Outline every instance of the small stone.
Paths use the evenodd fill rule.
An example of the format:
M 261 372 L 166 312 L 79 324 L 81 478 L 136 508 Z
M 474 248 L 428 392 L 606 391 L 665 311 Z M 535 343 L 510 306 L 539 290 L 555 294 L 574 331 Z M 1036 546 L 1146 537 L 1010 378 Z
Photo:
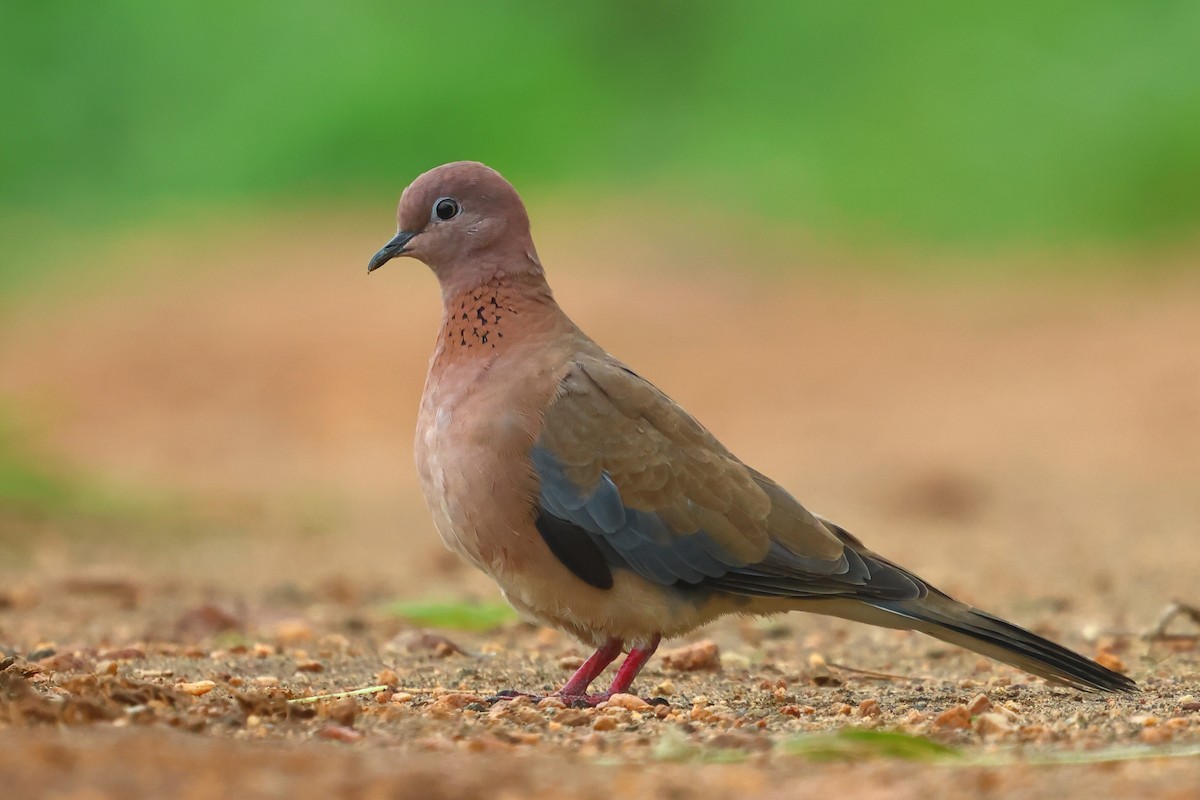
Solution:
M 413 699 L 413 694 L 406 692 L 395 692 L 391 698 L 391 702 L 395 704 L 410 703 Z
M 443 635 L 428 631 L 415 630 L 402 632 L 384 645 L 384 650 L 422 654 L 429 654 L 439 659 L 458 654 L 465 654 L 463 648 Z
M 472 703 L 479 703 L 483 702 L 483 698 L 477 695 L 469 693 L 449 693 L 439 696 L 431 705 L 456 710 L 461 709 Z
M 96 672 L 100 674 L 116 675 L 118 671 L 118 665 L 116 661 L 108 660 L 101 661 L 96 664 Z
M 216 688 L 216 683 L 211 680 L 201 680 L 193 682 L 183 682 L 176 684 L 175 688 L 179 691 L 194 696 L 201 696 L 207 694 Z
M 465 739 L 461 743 L 468 751 L 474 753 L 497 752 L 507 751 L 512 749 L 511 743 L 503 741 L 494 735 L 488 734 L 484 735 Z
M 139 669 L 134 672 L 138 677 L 143 679 L 164 678 L 174 677 L 174 670 L 168 669 Z
M 319 652 L 323 655 L 327 656 L 336 653 L 344 653 L 350 648 L 350 642 L 348 638 L 340 634 L 332 633 L 321 637 L 318 642 Z
M 502 700 L 491 705 L 482 697 L 464 693 L 456 693 L 439 697 L 432 703 L 424 707 L 434 718 L 447 719 L 466 714 L 479 713 L 486 713 L 492 718 L 497 718 L 506 714 L 511 704 L 511 700 Z
M 958 705 L 948 709 L 935 716 L 932 722 L 934 727 L 942 729 L 966 729 L 970 727 L 971 723 L 971 715 L 967 707 L 962 705 Z
M 882 712 L 881 706 L 876 699 L 866 699 L 859 703 L 857 710 L 858 716 L 865 718 L 879 716 Z
M 718 646 L 710 640 L 706 640 L 663 653 L 662 663 L 664 667 L 684 672 L 699 671 L 715 671 L 721 668 L 720 654 Z
M 607 731 L 614 730 L 617 726 L 617 721 L 615 717 L 611 716 L 599 716 L 593 723 L 592 728 L 597 731 Z
M 1114 653 L 1108 650 L 1102 650 L 1096 656 L 1094 660 L 1100 665 L 1117 672 L 1124 672 L 1128 669 L 1122 659 Z
M 357 700 L 353 697 L 347 697 L 339 700 L 328 707 L 327 714 L 330 719 L 339 725 L 349 728 L 353 727 L 355 719 L 359 711 L 359 706 Z
M 808 678 L 814 685 L 823 687 L 828 686 L 836 686 L 841 684 L 841 680 L 837 678 L 829 667 L 824 657 L 820 653 L 814 652 L 808 658 L 809 667 Z
M 748 670 L 752 665 L 752 661 L 749 656 L 742 653 L 734 652 L 721 655 L 721 667 L 731 669 L 743 669 Z
M 398 685 L 399 681 L 399 677 L 395 671 L 391 669 L 384 669 L 377 673 L 376 678 L 377 683 L 393 687 Z
M 654 690 L 654 694 L 664 697 L 669 697 L 675 694 L 676 688 L 672 680 L 665 680 L 656 685 Z
M 561 658 L 557 661 L 559 669 L 573 671 L 578 669 L 583 665 L 584 661 L 582 657 L 575 655 L 568 655 Z
M 590 709 L 564 709 L 555 716 L 555 721 L 562 725 L 570 727 L 578 727 L 586 725 L 592 720 L 595 715 Z
M 319 661 L 313 660 L 301 660 L 297 662 L 295 669 L 300 672 L 318 673 L 323 672 L 325 668 Z
M 968 711 L 972 717 L 991 711 L 993 707 L 992 701 L 983 693 L 977 695 L 967 706 Z
M 548 709 L 552 708 L 557 709 L 566 709 L 566 704 L 561 698 L 554 696 L 548 696 L 539 701 L 537 705 L 539 709 Z
M 302 619 L 290 619 L 279 622 L 275 628 L 275 637 L 282 643 L 286 645 L 295 644 L 308 641 L 314 639 L 314 633 L 310 624 Z
M 634 712 L 619 707 L 609 706 L 606 701 L 597 706 L 597 715 L 610 716 L 621 722 L 628 720 Z
M 277 676 L 271 675 L 259 675 L 252 679 L 253 683 L 259 686 L 268 687 L 278 686 L 280 682 Z
M 528 726 L 533 725 L 539 725 L 544 723 L 545 719 L 537 709 L 526 705 L 510 708 L 506 717 L 510 720 L 519 724 Z
M 335 724 L 330 724 L 321 728 L 316 734 L 319 738 L 348 743 L 355 743 L 361 740 L 365 734 L 352 728 L 342 726 Z
M 39 666 L 48 671 L 69 673 L 92 672 L 96 669 L 94 662 L 77 652 L 66 652 L 56 653 L 52 651 L 50 655 L 37 660 Z
M 1008 719 L 1002 714 L 994 712 L 986 712 L 976 716 L 973 725 L 975 731 L 984 737 L 1002 735 L 1009 732 L 1013 729 Z
M 1144 728 L 1139 732 L 1139 738 L 1144 744 L 1159 745 L 1168 743 L 1173 739 L 1174 733 L 1172 729 L 1164 726 L 1156 726 Z
M 627 709 L 633 711 L 649 708 L 651 705 L 641 698 L 631 694 L 618 693 L 613 695 L 607 700 L 607 708 L 616 708 Z
M 176 634 L 185 639 L 197 639 L 204 638 L 227 631 L 239 629 L 242 623 L 240 618 L 234 614 L 224 609 L 214 605 L 203 605 L 184 612 L 176 621 L 175 626 Z

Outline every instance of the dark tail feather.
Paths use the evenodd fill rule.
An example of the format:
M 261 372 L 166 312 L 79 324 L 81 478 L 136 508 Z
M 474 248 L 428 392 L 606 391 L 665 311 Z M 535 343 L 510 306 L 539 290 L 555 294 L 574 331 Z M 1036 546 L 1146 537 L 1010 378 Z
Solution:
M 908 624 L 894 624 L 893 627 L 908 627 L 1012 665 L 1051 681 L 1088 691 L 1131 692 L 1139 689 L 1133 680 L 1075 652 L 1003 620 L 958 602 L 932 589 L 929 595 L 921 599 L 888 601 L 869 600 L 864 602 L 879 610 L 904 617 Z

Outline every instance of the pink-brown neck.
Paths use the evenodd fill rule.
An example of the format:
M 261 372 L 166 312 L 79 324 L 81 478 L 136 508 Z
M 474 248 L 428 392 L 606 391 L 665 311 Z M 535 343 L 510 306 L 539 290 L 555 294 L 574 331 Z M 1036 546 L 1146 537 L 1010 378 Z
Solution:
M 543 269 L 530 236 L 527 231 L 524 236 L 514 237 L 492 243 L 489 247 L 443 261 L 428 259 L 427 263 L 439 281 L 444 305 L 485 286 L 504 286 L 534 295 L 550 294 Z
M 534 337 L 549 335 L 573 327 L 556 303 L 549 287 L 541 274 L 521 273 L 510 275 L 498 270 L 483 280 L 457 284 L 443 282 L 443 315 L 435 358 L 456 361 L 494 358 Z

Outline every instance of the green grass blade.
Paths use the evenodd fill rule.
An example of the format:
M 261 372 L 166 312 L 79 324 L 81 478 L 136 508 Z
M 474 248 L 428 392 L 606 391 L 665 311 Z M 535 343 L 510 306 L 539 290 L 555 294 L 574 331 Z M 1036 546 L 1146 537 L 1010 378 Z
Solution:
M 492 630 L 518 620 L 515 612 L 506 604 L 492 602 L 418 601 L 399 601 L 388 604 L 385 608 L 386 612 L 403 618 L 417 625 L 435 628 L 471 631 L 485 631 Z

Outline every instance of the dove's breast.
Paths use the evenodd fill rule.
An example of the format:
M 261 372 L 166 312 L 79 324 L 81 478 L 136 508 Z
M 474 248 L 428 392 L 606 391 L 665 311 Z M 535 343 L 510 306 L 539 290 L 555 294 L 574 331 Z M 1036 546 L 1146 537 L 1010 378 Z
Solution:
M 463 353 L 459 345 L 442 340 L 434 354 L 419 410 L 414 449 L 422 490 L 444 544 L 496 578 L 534 556 L 531 551 L 545 549 L 533 524 L 536 512 L 537 480 L 529 456 L 542 424 L 542 411 L 556 390 L 562 367 L 551 362 L 531 371 L 524 348 L 514 342 L 508 347 Z

